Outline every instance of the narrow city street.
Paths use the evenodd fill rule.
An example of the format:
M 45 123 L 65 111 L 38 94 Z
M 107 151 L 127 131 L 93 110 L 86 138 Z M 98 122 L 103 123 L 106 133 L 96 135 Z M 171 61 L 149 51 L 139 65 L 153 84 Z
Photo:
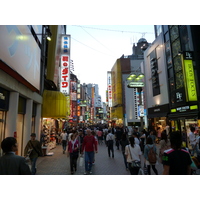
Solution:
M 92 175 L 130 175 L 129 171 L 127 171 L 125 167 L 121 150 L 116 150 L 116 145 L 114 148 L 114 152 L 115 156 L 114 158 L 110 157 L 108 157 L 107 148 L 104 143 L 103 145 L 98 145 L 98 152 L 95 156 L 95 163 L 93 166 L 92 171 Z M 57 144 L 56 148 L 51 150 L 54 154 L 51 156 L 39 157 L 38 161 L 37 162 L 37 175 L 71 175 L 69 159 L 69 157 L 67 157 L 67 153 L 63 155 L 62 146 Z M 84 163 L 80 168 L 79 163 L 79 159 L 78 157 L 77 166 L 77 172 L 73 175 L 83 175 L 85 170 L 84 167 Z M 160 176 L 162 173 L 162 166 L 160 163 L 155 165 Z M 152 175 L 155 175 L 153 171 L 152 170 Z M 143 165 L 143 159 L 142 161 L 142 167 Z

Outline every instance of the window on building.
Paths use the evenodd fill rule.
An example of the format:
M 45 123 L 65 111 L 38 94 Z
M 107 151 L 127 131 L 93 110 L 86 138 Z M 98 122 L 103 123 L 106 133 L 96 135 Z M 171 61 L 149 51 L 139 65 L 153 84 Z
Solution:
M 156 37 L 157 37 L 161 34 L 162 30 L 162 25 L 156 25 Z

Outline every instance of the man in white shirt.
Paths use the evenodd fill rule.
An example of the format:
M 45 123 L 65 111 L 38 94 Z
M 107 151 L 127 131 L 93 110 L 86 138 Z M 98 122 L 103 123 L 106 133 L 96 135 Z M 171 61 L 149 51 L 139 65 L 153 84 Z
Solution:
M 110 150 L 112 152 L 112 156 L 114 159 L 114 150 L 113 146 L 115 138 L 115 137 L 111 132 L 111 130 L 108 130 L 108 133 L 106 137 L 106 141 L 108 149 L 108 155 L 110 158 Z
M 60 136 L 61 136 L 62 140 L 63 154 L 65 153 L 67 144 L 67 132 L 65 131 L 63 132 L 62 132 Z
M 198 152 L 197 140 L 195 133 L 194 135 L 195 127 L 192 127 L 190 128 L 191 132 L 189 134 L 189 138 L 190 144 L 192 147 L 191 156 L 194 156 L 195 151 L 198 156 L 199 150 Z

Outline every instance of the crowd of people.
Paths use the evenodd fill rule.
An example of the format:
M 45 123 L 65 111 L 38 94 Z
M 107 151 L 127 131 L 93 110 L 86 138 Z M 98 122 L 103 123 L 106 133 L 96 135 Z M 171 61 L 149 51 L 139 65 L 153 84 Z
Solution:
M 189 135 L 190 144 L 192 148 L 190 150 L 184 146 L 184 135 L 179 131 L 168 132 L 165 130 L 161 131 L 160 129 L 146 131 L 145 129 L 139 132 L 138 127 L 133 127 L 132 131 L 126 127 L 106 127 L 90 126 L 92 127 L 82 128 L 74 127 L 65 129 L 59 136 L 57 143 L 62 145 L 62 150 L 63 154 L 67 153 L 70 161 L 70 165 L 71 175 L 77 172 L 77 161 L 79 156 L 84 157 L 85 169 L 85 175 L 92 174 L 92 167 L 95 161 L 95 154 L 98 153 L 98 146 L 104 144 L 107 148 L 108 156 L 114 158 L 115 156 L 115 145 L 117 150 L 121 150 L 123 158 L 125 169 L 130 172 L 131 175 L 143 174 L 145 173 L 151 176 L 151 168 L 156 176 L 159 172 L 156 168 L 156 163 L 159 162 L 163 164 L 163 175 L 182 175 L 191 174 L 191 166 L 193 162 L 192 157 L 194 154 L 198 157 L 200 152 L 199 147 L 200 139 L 194 134 L 194 130 L 193 126 Z M 17 141 L 11 137 L 6 138 L 2 141 L 1 148 L 5 154 L 0 159 L 0 174 L 36 174 L 36 162 L 38 157 L 42 155 L 41 143 L 35 139 L 36 134 L 32 132 L 31 137 L 25 148 L 24 153 L 25 157 L 30 149 L 33 149 L 30 155 L 31 163 L 31 168 L 26 165 L 26 161 L 23 157 L 15 155 L 17 148 Z M 141 165 L 142 155 L 144 158 L 144 166 Z

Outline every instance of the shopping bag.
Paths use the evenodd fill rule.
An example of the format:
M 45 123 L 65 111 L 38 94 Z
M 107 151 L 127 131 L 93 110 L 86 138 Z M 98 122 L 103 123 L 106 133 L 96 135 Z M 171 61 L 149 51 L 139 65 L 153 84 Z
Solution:
M 139 175 L 145 175 L 143 170 L 144 169 L 140 168 L 138 174 Z
M 83 165 L 84 159 L 83 161 L 83 156 L 80 156 L 79 161 L 79 166 L 82 167 Z

